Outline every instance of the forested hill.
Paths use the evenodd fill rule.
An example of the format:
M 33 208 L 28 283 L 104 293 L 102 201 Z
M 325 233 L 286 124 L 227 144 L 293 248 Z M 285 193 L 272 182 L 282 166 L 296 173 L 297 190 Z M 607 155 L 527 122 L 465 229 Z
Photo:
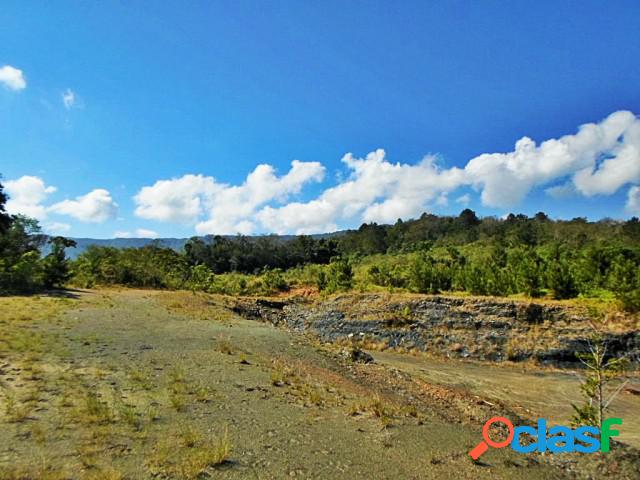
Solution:
M 148 245 L 153 244 L 166 248 L 170 248 L 177 251 L 181 251 L 188 239 L 184 238 L 161 238 L 157 239 L 143 238 L 125 238 L 103 239 L 81 238 L 73 238 L 77 245 L 75 248 L 69 248 L 65 251 L 70 258 L 75 259 L 85 251 L 89 246 L 108 247 L 114 247 L 119 249 L 130 248 L 140 248 Z M 47 244 L 43 248 L 43 253 L 46 254 Z
M 470 209 L 465 209 L 459 216 L 443 217 L 425 213 L 416 220 L 399 221 L 392 225 L 363 224 L 359 229 L 312 235 L 307 236 L 316 240 L 332 238 L 339 239 L 341 253 L 370 254 L 422 250 L 426 245 L 463 245 L 479 241 L 483 244 L 518 245 L 536 246 L 556 242 L 579 249 L 587 244 L 605 244 L 640 248 L 640 222 L 635 217 L 627 221 L 615 221 L 607 218 L 596 222 L 589 222 L 582 218 L 552 221 L 542 211 L 533 217 L 512 214 L 503 219 L 488 217 L 480 219 Z M 139 248 L 152 245 L 182 252 L 190 238 L 123 238 L 107 239 L 73 238 L 78 246 L 67 249 L 68 256 L 74 260 L 90 246 L 124 248 Z M 284 243 L 296 239 L 296 235 L 267 235 L 246 237 L 228 235 L 217 237 L 231 240 L 243 238 L 248 240 L 269 239 Z M 197 237 L 207 244 L 214 243 L 215 235 Z M 43 254 L 48 253 L 46 244 L 43 248 Z
M 81 238 L 72 238 L 76 243 L 76 247 L 71 247 L 66 250 L 68 258 L 75 259 L 88 249 L 89 246 L 108 247 L 112 247 L 120 249 L 131 248 L 139 248 L 151 245 L 167 248 L 180 252 L 184 249 L 184 245 L 189 241 L 189 238 L 159 238 L 155 239 L 147 238 L 123 238 L 103 239 Z M 309 236 L 315 239 L 328 238 L 342 234 L 342 232 L 335 232 L 335 233 L 311 235 Z M 287 241 L 296 237 L 292 235 L 283 235 L 275 237 L 281 241 Z M 45 244 L 42 249 L 42 253 L 46 255 L 49 251 L 49 245 Z M 213 235 L 212 236 L 198 237 L 205 241 L 214 239 Z M 224 238 L 231 239 L 236 238 L 235 236 L 224 236 Z M 252 237 L 256 239 L 261 237 Z

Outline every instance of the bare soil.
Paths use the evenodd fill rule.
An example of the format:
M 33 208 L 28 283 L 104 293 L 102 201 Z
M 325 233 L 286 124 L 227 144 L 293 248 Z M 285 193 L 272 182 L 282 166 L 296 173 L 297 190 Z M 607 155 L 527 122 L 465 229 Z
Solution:
M 573 478 L 615 472 L 616 478 L 637 478 L 636 452 L 620 449 L 620 454 L 595 455 L 587 462 L 549 460 L 542 454 L 521 455 L 507 449 L 489 451 L 477 463 L 466 454 L 479 440 L 483 421 L 497 414 L 518 414 L 516 406 L 493 397 L 489 382 L 474 386 L 488 373 L 460 362 L 440 368 L 427 359 L 376 353 L 377 364 L 353 364 L 339 355 L 337 349 L 264 323 L 246 320 L 231 312 L 220 298 L 189 293 L 124 290 L 97 290 L 79 293 L 75 299 L 0 298 L 0 479 L 245 478 L 409 479 L 452 478 Z M 437 370 L 466 380 L 452 380 L 428 372 Z M 532 397 L 544 384 L 531 384 Z M 523 398 L 529 382 L 519 382 Z

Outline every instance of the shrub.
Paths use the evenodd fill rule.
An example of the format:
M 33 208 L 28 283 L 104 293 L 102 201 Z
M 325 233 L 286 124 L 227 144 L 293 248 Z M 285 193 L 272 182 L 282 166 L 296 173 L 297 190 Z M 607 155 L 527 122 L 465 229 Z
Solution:
M 353 285 L 353 270 L 349 261 L 342 258 L 336 258 L 338 259 L 333 259 L 326 269 L 320 271 L 317 284 L 320 291 L 325 291 L 328 293 L 333 293 L 339 291 L 343 291 L 350 290 Z
M 264 288 L 267 289 L 265 293 L 269 293 L 285 291 L 289 289 L 289 286 L 282 273 L 282 270 L 278 269 L 269 270 L 267 269 L 262 276 L 262 280 Z
M 624 310 L 631 312 L 636 312 L 640 311 L 640 269 L 634 260 L 622 258 L 618 258 L 614 264 L 610 282 L 611 288 L 617 298 L 621 303 Z

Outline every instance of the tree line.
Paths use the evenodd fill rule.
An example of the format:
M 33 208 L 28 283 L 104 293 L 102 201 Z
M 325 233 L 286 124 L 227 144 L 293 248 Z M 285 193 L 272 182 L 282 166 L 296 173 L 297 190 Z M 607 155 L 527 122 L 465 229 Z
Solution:
M 43 236 L 35 220 L 7 214 L 4 207 L 7 199 L 0 186 L 0 291 L 33 290 L 61 285 L 70 280 L 79 286 L 118 285 L 153 288 L 183 288 L 233 294 L 271 293 L 292 287 L 313 285 L 325 293 L 352 289 L 394 289 L 424 293 L 467 292 L 477 295 L 503 296 L 521 294 L 531 297 L 548 296 L 560 300 L 579 296 L 615 297 L 626 311 L 640 311 L 640 220 L 635 217 L 623 222 L 606 219 L 592 223 L 583 218 L 555 222 L 541 211 L 532 217 L 511 214 L 502 219 L 491 217 L 479 219 L 472 210 L 466 209 L 456 216 L 423 215 L 416 220 L 398 221 L 394 225 L 363 224 L 360 228 L 324 238 L 263 236 L 259 237 L 193 237 L 180 252 L 154 244 L 139 248 L 90 247 L 72 262 L 65 258 L 64 249 L 74 244 L 70 239 Z M 51 252 L 43 258 L 39 252 L 45 241 L 51 244 Z

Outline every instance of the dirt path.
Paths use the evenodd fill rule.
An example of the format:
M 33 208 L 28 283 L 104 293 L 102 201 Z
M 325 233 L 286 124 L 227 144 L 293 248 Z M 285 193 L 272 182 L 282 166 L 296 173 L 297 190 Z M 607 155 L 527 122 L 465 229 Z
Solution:
M 447 361 L 423 356 L 416 357 L 390 352 L 370 352 L 378 362 L 401 370 L 430 383 L 464 389 L 488 399 L 502 401 L 525 417 L 544 417 L 557 424 L 568 424 L 573 413 L 571 403 L 581 403 L 580 380 L 576 372 L 565 372 L 550 370 L 537 370 L 507 365 L 497 366 L 485 363 L 451 360 Z M 622 417 L 624 427 L 621 431 L 620 440 L 640 448 L 640 396 L 622 392 L 612 405 L 610 416 Z
M 86 293 L 55 322 L 22 327 L 39 329 L 46 338 L 48 347 L 34 360 L 11 351 L 4 356 L 15 380 L 9 388 L 15 402 L 36 407 L 23 417 L 0 416 L 0 478 L 132 478 L 328 478 L 414 479 L 447 478 L 563 478 L 566 472 L 551 467 L 531 456 L 519 455 L 507 449 L 490 451 L 475 465 L 466 454 L 479 440 L 479 424 L 461 417 L 453 419 L 456 409 L 446 411 L 416 390 L 413 381 L 377 365 L 349 365 L 308 341 L 266 324 L 241 319 L 206 297 L 188 294 L 125 290 Z M 233 444 L 229 454 L 214 462 L 210 455 Z M 28 376 L 23 364 L 30 360 L 39 374 Z M 399 364 L 396 360 L 380 356 L 381 360 Z M 9 411 L 5 393 L 3 410 Z

